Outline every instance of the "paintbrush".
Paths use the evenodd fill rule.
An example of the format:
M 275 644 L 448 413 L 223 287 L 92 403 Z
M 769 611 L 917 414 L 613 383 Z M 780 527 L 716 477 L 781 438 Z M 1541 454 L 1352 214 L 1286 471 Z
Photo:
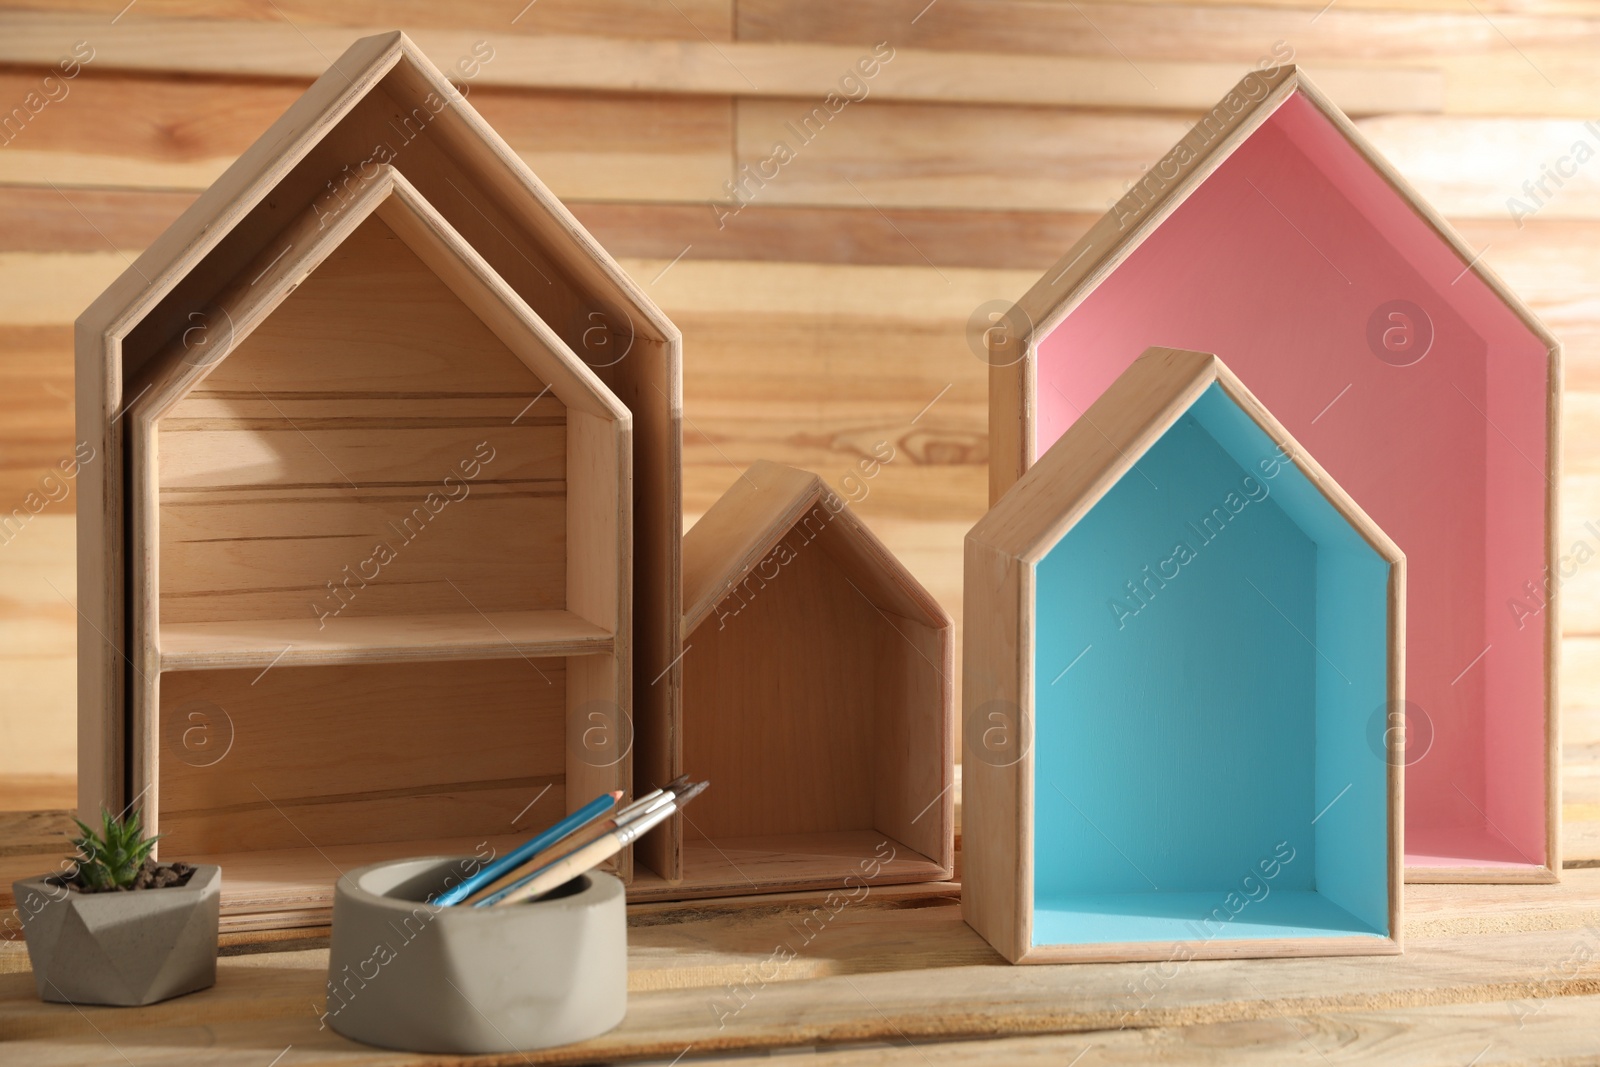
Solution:
M 703 781 L 671 794 L 669 799 L 542 867 L 511 886 L 477 903 L 477 907 L 495 907 L 511 905 L 534 899 L 562 885 L 615 855 L 639 837 L 685 806 L 710 784 Z
M 525 864 L 531 859 L 607 815 L 623 794 L 618 790 L 600 796 L 534 836 L 500 859 L 490 863 L 471 876 L 440 894 L 431 903 L 442 906 L 454 905 L 467 899 Z
M 652 810 L 669 799 L 686 785 L 689 776 L 684 775 L 613 812 L 591 820 L 561 838 L 549 841 L 534 853 L 518 850 L 518 862 L 513 866 L 502 866 L 491 880 L 482 882 L 458 902 L 475 905 L 507 888 L 528 874 L 544 866 L 559 854 L 556 850 L 568 851 L 593 839 L 600 834 Z

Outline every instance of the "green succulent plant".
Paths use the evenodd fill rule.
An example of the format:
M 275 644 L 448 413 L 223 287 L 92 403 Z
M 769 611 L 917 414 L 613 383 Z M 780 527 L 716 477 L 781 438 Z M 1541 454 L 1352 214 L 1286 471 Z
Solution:
M 132 887 L 161 834 L 147 838 L 143 834 L 139 813 L 134 812 L 124 821 L 103 810 L 100 832 L 74 817 L 81 834 L 75 837 L 68 835 L 78 852 L 74 860 L 77 866 L 76 882 L 90 891 Z

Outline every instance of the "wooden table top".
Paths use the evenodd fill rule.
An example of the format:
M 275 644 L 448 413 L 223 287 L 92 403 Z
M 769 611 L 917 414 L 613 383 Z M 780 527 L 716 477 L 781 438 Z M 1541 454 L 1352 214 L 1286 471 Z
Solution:
M 0 1062 L 55 1067 L 72 1064 L 203 1064 L 221 1067 L 476 1063 L 532 1064 L 644 1061 L 688 1063 L 709 1056 L 719 1064 L 766 1061 L 772 1052 L 809 1051 L 832 1064 L 938 1064 L 983 1058 L 1065 1065 L 1176 1063 L 1337 1063 L 1474 1064 L 1600 1061 L 1600 869 L 1576 869 L 1554 886 L 1408 886 L 1403 956 L 1017 967 L 1008 965 L 959 918 L 959 888 L 952 884 L 877 889 L 821 925 L 801 926 L 822 896 L 806 894 L 636 906 L 630 909 L 630 1007 L 622 1026 L 591 1042 L 540 1052 L 474 1059 L 404 1054 L 368 1048 L 319 1027 L 327 954 L 324 930 L 286 934 L 276 943 L 225 946 L 215 988 L 147 1008 L 81 1008 L 38 1001 L 21 944 L 0 943 Z M 792 961 L 769 964 L 779 945 L 794 950 Z

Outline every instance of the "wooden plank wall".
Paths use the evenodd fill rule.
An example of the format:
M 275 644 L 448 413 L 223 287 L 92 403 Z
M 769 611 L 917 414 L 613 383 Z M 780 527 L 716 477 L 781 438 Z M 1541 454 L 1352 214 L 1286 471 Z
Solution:
M 71 772 L 73 487 L 58 465 L 73 458 L 71 320 L 358 34 L 399 25 L 467 86 L 471 100 L 681 326 L 685 334 L 687 510 L 692 520 L 757 457 L 813 468 L 841 490 L 959 620 L 961 538 L 985 502 L 985 369 L 970 347 L 973 316 L 1015 297 L 1245 69 L 1293 55 L 1556 331 L 1568 346 L 1563 546 L 1590 546 L 1566 584 L 1563 692 L 1569 858 L 1600 864 L 1600 301 L 1600 123 L 1600 0 L 1132 0 L 536 0 L 378 3 L 374 0 L 28 0 L 0 5 L 0 519 L 24 508 L 16 531 L 0 526 L 0 796 L 48 789 L 37 776 Z M 871 481 L 844 482 L 879 440 L 892 443 L 895 457 Z M 824 107 L 829 91 L 852 100 L 834 114 Z

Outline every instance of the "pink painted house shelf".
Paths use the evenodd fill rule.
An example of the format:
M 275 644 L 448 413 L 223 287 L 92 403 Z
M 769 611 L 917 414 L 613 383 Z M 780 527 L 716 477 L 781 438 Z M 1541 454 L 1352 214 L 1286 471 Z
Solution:
M 1004 492 L 1145 349 L 1153 345 L 1217 352 L 1405 552 L 1409 562 L 1406 838 L 1408 879 L 1415 881 L 1544 881 L 1557 877 L 1559 802 L 1554 662 L 1560 634 L 1547 567 L 1555 554 L 1560 356 L 1558 343 L 1482 264 L 1479 255 L 1430 210 L 1300 72 L 1285 68 L 1251 73 L 1030 291 L 990 337 L 993 498 Z M 1397 709 L 1374 708 L 1374 732 L 1401 722 Z

